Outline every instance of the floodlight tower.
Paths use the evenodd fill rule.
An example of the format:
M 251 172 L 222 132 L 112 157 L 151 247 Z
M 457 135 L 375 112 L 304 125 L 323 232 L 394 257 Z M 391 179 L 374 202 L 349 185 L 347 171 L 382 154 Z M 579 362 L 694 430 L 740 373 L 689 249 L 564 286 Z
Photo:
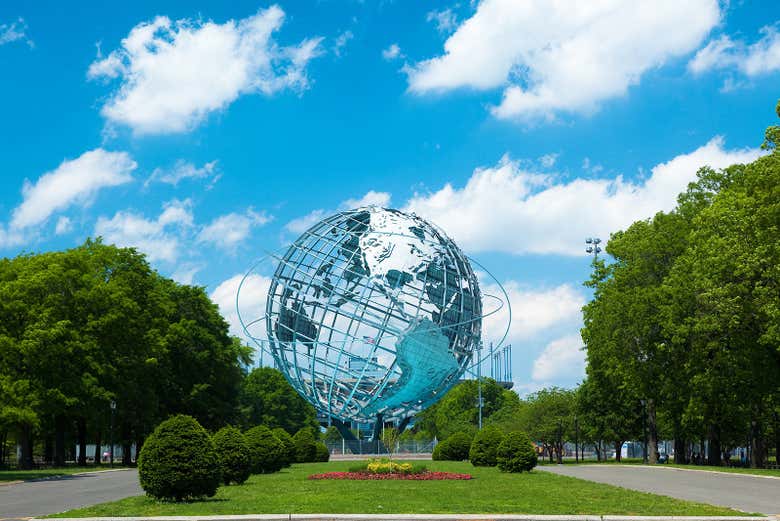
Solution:
M 598 259 L 598 255 L 603 249 L 598 245 L 602 242 L 600 238 L 592 238 L 588 237 L 590 238 L 586 238 L 585 242 L 587 246 L 585 250 L 589 254 L 594 254 L 594 261 Z

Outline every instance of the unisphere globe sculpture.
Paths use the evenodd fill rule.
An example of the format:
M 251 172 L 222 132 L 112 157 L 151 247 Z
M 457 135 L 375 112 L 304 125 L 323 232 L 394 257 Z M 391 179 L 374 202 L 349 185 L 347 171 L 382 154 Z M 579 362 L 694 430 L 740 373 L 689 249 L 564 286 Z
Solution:
M 277 366 L 298 392 L 326 416 L 346 421 L 372 422 L 378 418 L 403 420 L 436 401 L 462 376 L 480 342 L 482 322 L 482 299 L 477 279 L 465 254 L 439 229 L 416 215 L 378 207 L 365 207 L 330 215 L 307 230 L 280 256 L 268 290 L 264 320 L 269 349 Z

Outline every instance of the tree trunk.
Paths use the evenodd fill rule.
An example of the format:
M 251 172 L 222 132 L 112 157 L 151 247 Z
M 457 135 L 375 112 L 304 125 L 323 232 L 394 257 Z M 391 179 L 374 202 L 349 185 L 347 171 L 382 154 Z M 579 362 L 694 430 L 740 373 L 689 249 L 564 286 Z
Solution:
M 139 434 L 136 436 L 135 445 L 135 461 L 137 465 L 137 463 L 138 457 L 143 446 L 145 439 L 144 435 Z
M 101 431 L 98 427 L 96 434 L 95 440 L 94 463 L 97 465 L 101 464 L 102 460 L 102 446 Z
M 61 415 L 57 415 L 55 418 L 55 441 L 54 439 L 55 447 L 54 460 L 55 466 L 64 466 L 66 458 L 65 435 L 66 426 L 67 422 L 65 416 Z
M 677 438 L 675 438 L 674 443 L 674 460 L 676 464 L 685 464 L 688 462 L 686 456 L 686 440 Z
M 753 468 L 763 468 L 765 465 L 765 446 L 763 440 L 760 435 L 761 430 L 759 422 L 755 420 L 755 425 L 752 426 L 751 447 L 751 457 L 750 466 Z
M 130 452 L 131 446 L 131 431 L 130 427 L 127 423 L 123 423 L 121 429 L 121 435 L 122 457 L 121 461 L 123 466 L 130 466 L 131 462 L 131 456 Z
M 4 468 L 6 464 L 6 446 L 8 433 L 4 430 L 0 432 L 0 468 Z
M 707 461 L 708 465 L 717 466 L 721 466 L 721 453 L 722 455 L 720 435 L 718 426 L 713 424 L 708 428 L 708 448 Z
M 21 425 L 20 439 L 21 453 L 21 459 L 18 463 L 19 468 L 23 470 L 29 470 L 33 468 L 33 453 L 32 426 L 28 424 Z
M 654 399 L 647 399 L 647 417 L 648 439 L 648 462 L 655 465 L 658 461 L 658 437 L 656 417 L 656 408 Z
M 619 462 L 622 460 L 621 450 L 622 446 L 622 440 L 616 440 L 614 441 L 615 447 L 616 461 Z
M 80 466 L 86 466 L 86 456 L 86 419 L 80 416 L 77 420 L 77 437 L 79 450 L 77 464 Z
M 44 462 L 48 465 L 53 465 L 54 452 L 52 436 L 51 435 L 47 435 L 44 440 Z

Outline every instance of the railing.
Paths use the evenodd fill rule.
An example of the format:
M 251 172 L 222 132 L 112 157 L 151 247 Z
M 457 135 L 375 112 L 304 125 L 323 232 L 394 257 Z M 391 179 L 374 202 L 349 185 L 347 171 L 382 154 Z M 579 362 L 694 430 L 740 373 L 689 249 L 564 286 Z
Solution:
M 325 442 L 331 454 L 337 455 L 352 454 L 389 454 L 387 447 L 381 441 L 367 440 L 353 440 L 349 441 L 343 439 L 339 441 L 327 441 Z M 431 454 L 437 443 L 437 439 L 424 441 L 406 441 L 398 442 L 394 454 Z

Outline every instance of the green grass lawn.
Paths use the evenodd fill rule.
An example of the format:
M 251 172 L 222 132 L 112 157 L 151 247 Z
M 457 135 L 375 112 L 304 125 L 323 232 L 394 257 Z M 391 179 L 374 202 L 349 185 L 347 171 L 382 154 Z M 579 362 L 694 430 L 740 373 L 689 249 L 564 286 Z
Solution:
M 156 501 L 145 496 L 136 496 L 119 501 L 70 511 L 51 517 L 196 515 L 283 513 L 495 513 L 562 514 L 681 515 L 740 515 L 738 511 L 649 494 L 538 471 L 521 474 L 504 474 L 493 468 L 476 468 L 467 462 L 425 462 L 429 469 L 473 474 L 475 479 L 468 481 L 313 481 L 305 479 L 310 474 L 331 471 L 345 471 L 356 462 L 332 462 L 295 465 L 276 474 L 252 476 L 246 484 L 220 488 L 216 496 L 207 500 L 176 504 Z
M 46 478 L 67 475 L 86 472 L 90 472 L 102 470 L 107 470 L 109 466 L 98 466 L 75 467 L 65 467 L 37 470 L 0 470 L 0 482 L 17 481 L 22 480 L 22 481 Z

